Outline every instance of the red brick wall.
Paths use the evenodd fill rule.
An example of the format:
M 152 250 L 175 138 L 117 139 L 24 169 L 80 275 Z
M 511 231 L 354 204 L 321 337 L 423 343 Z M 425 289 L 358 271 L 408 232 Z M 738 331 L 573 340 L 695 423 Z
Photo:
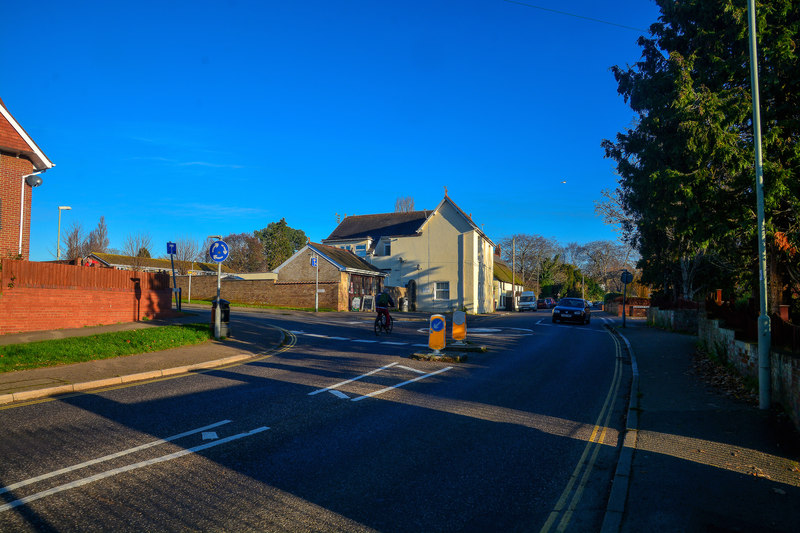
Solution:
M 22 176 L 33 172 L 33 164 L 26 159 L 0 153 L 0 258 L 18 257 L 19 248 L 20 196 L 21 192 Z M 32 188 L 25 183 L 25 197 L 23 231 L 22 258 L 27 260 L 29 256 L 30 220 L 31 208 Z
M 157 318 L 171 313 L 171 292 L 168 275 L 158 274 L 22 261 L 2 260 L 0 264 L 0 334 L 68 328 L 136 321 L 145 318 Z

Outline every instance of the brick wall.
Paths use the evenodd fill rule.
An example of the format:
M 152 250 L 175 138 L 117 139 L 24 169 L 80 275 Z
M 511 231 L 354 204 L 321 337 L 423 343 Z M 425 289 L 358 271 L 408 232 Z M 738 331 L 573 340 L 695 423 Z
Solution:
M 220 290 L 221 298 L 234 303 L 243 303 L 269 305 L 284 307 L 314 308 L 315 304 L 314 296 L 315 282 L 285 282 L 269 280 L 222 280 Z M 326 291 L 319 294 L 319 307 L 344 311 L 348 304 L 346 286 L 342 281 L 320 281 L 319 288 Z M 192 276 L 191 281 L 191 300 L 213 300 L 216 296 L 217 276 Z M 177 276 L 177 286 L 181 288 L 183 298 L 189 298 L 189 276 Z M 337 270 L 337 275 L 342 276 Z
M 1 260 L 0 269 L 0 334 L 68 328 L 136 321 L 145 318 L 156 318 L 169 315 L 171 311 L 171 289 L 166 275 L 45 263 L 33 263 L 25 261 Z
M 759 369 L 758 362 L 758 345 L 735 340 L 734 331 L 720 327 L 720 320 L 708 319 L 701 314 L 698 319 L 697 333 L 700 341 L 708 351 L 714 353 L 735 367 L 739 374 L 758 380 Z M 800 430 L 800 355 L 776 350 L 770 352 L 770 386 L 772 403 L 781 405 L 792 420 L 796 428 Z
M 20 196 L 21 192 L 22 176 L 33 172 L 33 164 L 26 159 L 0 153 L 0 258 L 17 257 L 19 252 Z M 23 230 L 22 259 L 27 259 L 29 255 L 30 220 L 31 208 L 32 188 L 25 183 L 25 197 Z

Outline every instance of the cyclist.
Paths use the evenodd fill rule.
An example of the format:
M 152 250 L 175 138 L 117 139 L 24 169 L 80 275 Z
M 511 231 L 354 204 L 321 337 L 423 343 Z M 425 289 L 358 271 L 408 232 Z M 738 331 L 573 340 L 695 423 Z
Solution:
M 392 320 L 387 307 L 394 307 L 395 303 L 385 288 L 383 288 L 376 298 L 376 311 L 379 316 L 383 314 L 385 321 L 385 325 L 388 327 Z

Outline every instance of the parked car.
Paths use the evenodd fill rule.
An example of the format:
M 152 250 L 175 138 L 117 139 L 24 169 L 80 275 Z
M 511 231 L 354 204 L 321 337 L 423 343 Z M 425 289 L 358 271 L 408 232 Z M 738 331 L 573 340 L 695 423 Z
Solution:
M 538 300 L 537 305 L 538 309 L 553 309 L 556 305 L 556 301 L 550 297 L 546 297 Z
M 519 311 L 527 311 L 525 310 L 536 311 L 537 309 L 537 301 L 534 293 L 530 291 L 525 291 L 521 293 L 519 303 L 518 305 Z
M 552 313 L 552 322 L 555 323 L 562 321 L 572 321 L 585 324 L 589 324 L 591 319 L 591 306 L 588 301 L 580 298 L 563 298 L 557 304 Z

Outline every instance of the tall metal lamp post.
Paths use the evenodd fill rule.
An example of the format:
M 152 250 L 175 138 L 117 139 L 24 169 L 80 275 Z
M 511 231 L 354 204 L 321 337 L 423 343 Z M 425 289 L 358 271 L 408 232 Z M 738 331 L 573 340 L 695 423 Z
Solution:
M 755 179 L 757 203 L 757 223 L 760 303 L 760 311 L 758 322 L 759 405 L 761 409 L 769 409 L 771 402 L 771 373 L 770 364 L 771 342 L 771 328 L 767 298 L 766 251 L 765 242 L 766 238 L 763 187 L 763 173 L 762 158 L 759 91 L 757 55 L 756 22 L 756 13 L 755 0 L 748 0 L 748 18 L 751 82 L 755 161 Z
M 57 260 L 60 260 L 60 234 L 61 218 L 61 214 L 63 210 L 71 210 L 71 206 L 58 206 L 58 223 L 57 246 Z

